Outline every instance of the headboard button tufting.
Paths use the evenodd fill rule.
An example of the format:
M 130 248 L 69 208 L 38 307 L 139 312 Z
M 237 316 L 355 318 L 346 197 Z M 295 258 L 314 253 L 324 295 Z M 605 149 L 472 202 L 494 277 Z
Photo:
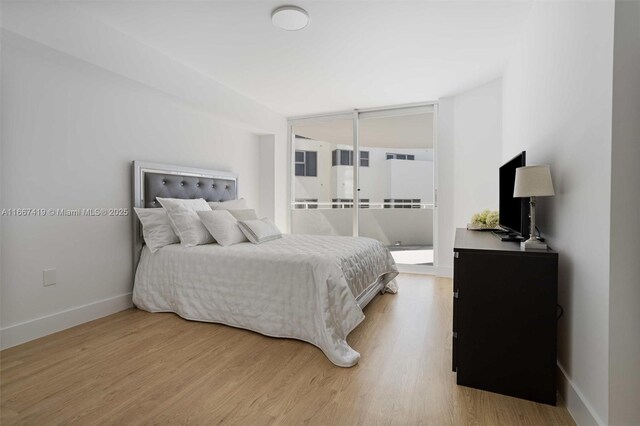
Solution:
M 143 204 L 147 207 L 160 208 L 161 204 L 155 197 L 177 198 L 182 199 L 199 198 L 203 198 L 208 201 L 212 201 L 216 200 L 220 202 L 224 200 L 234 199 L 236 194 L 236 183 L 235 179 L 197 176 L 188 176 L 178 173 L 171 174 L 153 173 L 145 173 L 143 187 L 145 196 Z

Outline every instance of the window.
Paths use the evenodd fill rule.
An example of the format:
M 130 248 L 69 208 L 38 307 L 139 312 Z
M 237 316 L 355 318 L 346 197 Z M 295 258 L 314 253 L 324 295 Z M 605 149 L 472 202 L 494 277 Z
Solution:
M 360 151 L 360 167 L 369 167 L 369 152 L 367 151 Z
M 353 165 L 352 151 L 341 150 L 340 153 L 340 165 Z
M 391 159 L 406 160 L 415 160 L 415 155 L 404 154 L 392 153 L 386 153 L 386 158 L 387 160 Z
M 317 151 L 303 151 L 295 150 L 295 176 L 306 176 L 317 177 Z
M 340 165 L 348 166 L 353 166 L 353 157 L 352 159 L 353 152 L 349 150 L 337 149 L 332 151 L 332 166 L 342 166 Z
M 332 166 L 353 166 L 353 152 L 354 151 L 350 150 L 337 149 L 332 151 Z M 360 151 L 360 167 L 369 167 L 369 151 Z

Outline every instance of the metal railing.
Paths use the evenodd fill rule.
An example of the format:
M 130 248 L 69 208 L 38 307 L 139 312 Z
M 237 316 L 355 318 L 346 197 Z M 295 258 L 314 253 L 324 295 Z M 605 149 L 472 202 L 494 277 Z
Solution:
M 419 203 L 406 201 L 404 202 L 360 202 L 358 207 L 368 209 L 396 209 L 401 208 L 424 209 L 434 209 L 434 203 Z M 293 209 L 342 209 L 353 208 L 354 203 L 342 201 L 332 202 L 299 201 L 298 201 L 290 203 Z

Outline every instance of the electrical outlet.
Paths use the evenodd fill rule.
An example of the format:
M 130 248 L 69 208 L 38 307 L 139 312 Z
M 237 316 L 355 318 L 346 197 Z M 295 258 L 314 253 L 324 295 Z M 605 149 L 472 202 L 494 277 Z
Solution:
M 47 269 L 43 270 L 43 286 L 51 286 L 56 284 L 56 268 L 50 268 L 52 269 Z

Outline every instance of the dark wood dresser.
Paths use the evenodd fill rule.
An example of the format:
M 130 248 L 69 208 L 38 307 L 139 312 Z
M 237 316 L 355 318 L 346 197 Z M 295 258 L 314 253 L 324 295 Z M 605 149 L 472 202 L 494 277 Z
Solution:
M 454 247 L 453 314 L 453 371 L 457 372 L 457 384 L 554 405 L 556 401 L 556 357 L 557 287 L 558 253 L 551 250 L 541 251 L 523 251 L 517 242 L 504 242 L 490 232 L 480 232 L 457 228 Z

